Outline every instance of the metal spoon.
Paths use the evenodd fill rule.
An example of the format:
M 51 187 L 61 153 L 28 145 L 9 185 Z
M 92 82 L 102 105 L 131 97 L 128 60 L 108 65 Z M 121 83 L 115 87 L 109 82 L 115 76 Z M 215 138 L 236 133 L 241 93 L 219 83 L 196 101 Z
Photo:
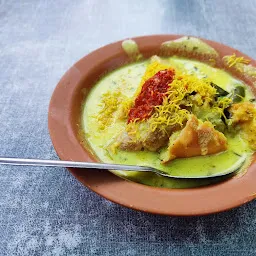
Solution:
M 145 166 L 126 165 L 114 164 L 101 163 L 81 162 L 70 161 L 54 160 L 28 159 L 12 158 L 0 158 L 0 164 L 5 165 L 13 165 L 38 166 L 61 167 L 84 168 L 95 169 L 119 170 L 126 171 L 150 172 L 152 172 L 162 176 L 173 178 L 184 178 L 182 179 L 188 178 L 193 179 L 191 178 L 197 179 L 218 177 L 227 175 L 232 173 L 239 169 L 242 166 L 246 159 L 246 155 L 243 155 L 237 162 L 235 167 L 231 167 L 224 172 L 215 174 L 208 176 L 175 176 L 154 168 Z

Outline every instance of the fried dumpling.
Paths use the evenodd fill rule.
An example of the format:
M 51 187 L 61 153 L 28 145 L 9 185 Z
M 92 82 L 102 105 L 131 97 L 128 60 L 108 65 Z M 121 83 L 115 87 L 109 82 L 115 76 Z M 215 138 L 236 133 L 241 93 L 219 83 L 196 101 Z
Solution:
M 164 160 L 163 158 L 163 163 L 169 162 L 171 160 L 175 158 L 183 158 L 197 156 L 214 154 L 220 152 L 227 150 L 227 140 L 224 134 L 214 129 L 213 125 L 209 122 L 200 122 L 195 115 L 191 115 L 190 119 L 187 121 L 186 125 L 182 131 L 178 135 L 174 133 L 170 138 L 169 146 L 166 154 Z

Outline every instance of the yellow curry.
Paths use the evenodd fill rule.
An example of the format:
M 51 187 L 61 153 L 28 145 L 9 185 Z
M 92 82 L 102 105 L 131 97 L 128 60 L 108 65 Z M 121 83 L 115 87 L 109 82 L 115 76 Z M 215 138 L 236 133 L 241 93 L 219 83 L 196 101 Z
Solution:
M 113 163 L 142 165 L 151 166 L 173 175 L 182 176 L 198 176 L 209 175 L 223 171 L 235 165 L 241 156 L 247 154 L 249 163 L 250 157 L 256 149 L 256 116 L 255 99 L 249 87 L 226 72 L 201 62 L 174 56 L 166 58 L 154 56 L 149 59 L 135 62 L 122 67 L 106 75 L 95 85 L 87 97 L 83 107 L 82 123 L 84 132 L 91 147 L 99 159 L 104 162 Z M 171 179 L 148 173 L 127 172 L 115 171 L 117 175 L 148 185 L 173 188 L 193 187 L 210 183 L 210 181 Z

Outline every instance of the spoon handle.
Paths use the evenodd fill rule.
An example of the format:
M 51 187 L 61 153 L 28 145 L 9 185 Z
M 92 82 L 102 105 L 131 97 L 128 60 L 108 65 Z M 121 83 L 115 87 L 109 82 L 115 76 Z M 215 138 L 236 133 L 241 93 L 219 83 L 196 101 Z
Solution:
M 52 160 L 32 159 L 10 158 L 0 158 L 0 164 L 3 165 L 11 165 L 34 166 L 38 166 L 59 167 L 66 167 L 79 168 L 100 169 L 116 170 L 135 171 L 153 171 L 153 168 L 140 166 L 129 165 L 111 164 L 103 163 L 81 162 L 72 161 Z

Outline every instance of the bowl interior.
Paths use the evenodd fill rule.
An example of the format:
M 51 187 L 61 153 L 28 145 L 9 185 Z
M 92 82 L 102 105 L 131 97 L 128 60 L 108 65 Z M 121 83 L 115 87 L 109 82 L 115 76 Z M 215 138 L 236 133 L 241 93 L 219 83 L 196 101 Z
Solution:
M 256 188 L 255 184 L 256 176 L 256 165 L 252 164 L 245 175 L 242 177 L 235 177 L 220 183 L 206 187 L 187 189 L 167 189 L 151 187 L 131 182 L 118 177 L 109 172 L 105 171 L 70 169 L 74 176 L 78 178 L 82 183 L 97 193 L 108 199 L 125 206 L 139 210 L 155 213 L 170 215 L 200 215 L 225 210 L 239 205 L 255 198 Z M 68 70 L 57 86 L 52 97 L 49 109 L 49 130 L 53 144 L 60 158 L 64 160 L 86 161 L 90 162 L 99 161 L 93 153 L 81 132 L 81 128 L 80 124 L 81 118 L 82 104 L 86 98 L 90 90 L 103 75 L 131 61 L 121 47 L 121 41 L 101 48 L 84 57 Z M 157 35 L 155 36 L 147 36 L 134 39 L 138 45 L 141 52 L 145 58 L 160 53 L 160 46 L 164 41 L 176 39 L 181 35 Z M 221 60 L 224 55 L 232 55 L 233 53 L 251 60 L 251 64 L 256 66 L 254 60 L 234 49 L 212 41 L 203 40 L 218 51 Z M 228 70 L 233 75 L 245 81 L 255 91 L 252 80 L 243 77 L 234 70 Z M 225 68 L 221 61 L 216 63 L 219 68 Z M 199 55 L 199 59 L 203 60 Z

